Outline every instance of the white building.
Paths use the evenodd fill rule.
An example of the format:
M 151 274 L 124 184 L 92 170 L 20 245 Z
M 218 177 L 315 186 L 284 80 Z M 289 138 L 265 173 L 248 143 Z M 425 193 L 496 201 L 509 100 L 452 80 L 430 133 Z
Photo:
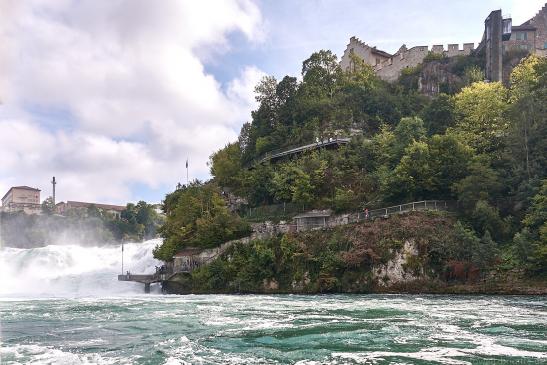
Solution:
M 23 211 L 28 214 L 41 214 L 40 194 L 40 190 L 38 189 L 26 186 L 17 186 L 15 187 L 11 187 L 2 199 L 2 210 L 5 212 L 10 212 Z

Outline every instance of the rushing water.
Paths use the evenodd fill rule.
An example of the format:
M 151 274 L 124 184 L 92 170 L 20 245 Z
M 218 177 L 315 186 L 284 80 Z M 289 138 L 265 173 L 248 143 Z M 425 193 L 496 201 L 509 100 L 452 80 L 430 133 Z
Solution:
M 2 364 L 288 364 L 547 364 L 547 303 L 545 297 L 369 295 L 283 296 L 252 295 L 242 296 L 208 295 L 170 296 L 158 294 L 143 295 L 142 286 L 115 282 L 115 275 L 120 271 L 119 248 L 50 247 L 28 250 L 4 249 L 0 255 L 2 286 L 0 297 L 1 338 L 0 353 Z M 126 246 L 127 271 L 153 271 L 157 263 L 149 257 L 155 241 Z M 18 269 L 22 276 L 11 275 Z

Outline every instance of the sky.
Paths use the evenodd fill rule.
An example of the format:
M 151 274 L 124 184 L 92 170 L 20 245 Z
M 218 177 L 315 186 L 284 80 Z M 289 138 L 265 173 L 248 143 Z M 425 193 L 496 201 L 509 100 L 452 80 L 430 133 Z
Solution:
M 353 34 L 370 45 L 394 53 L 404 42 L 407 46 L 477 42 L 482 38 L 484 20 L 490 11 L 499 9 L 512 16 L 514 25 L 529 20 L 545 4 L 545 0 L 409 0 L 405 1 L 331 0 L 255 0 L 190 1 L 180 0 L 0 0 L 0 196 L 12 186 L 26 185 L 42 189 L 41 199 L 51 195 L 51 177 L 57 180 L 57 201 L 73 200 L 118 204 L 143 200 L 156 204 L 180 182 L 186 183 L 186 160 L 190 179 L 210 179 L 208 163 L 210 154 L 236 139 L 242 124 L 250 120 L 250 112 L 255 109 L 254 87 L 263 76 L 300 75 L 302 61 L 319 49 L 330 49 L 340 57 Z

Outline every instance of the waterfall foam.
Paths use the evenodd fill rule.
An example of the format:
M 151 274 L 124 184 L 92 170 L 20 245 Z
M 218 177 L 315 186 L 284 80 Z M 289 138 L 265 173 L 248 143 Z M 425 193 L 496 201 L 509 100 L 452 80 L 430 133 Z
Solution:
M 0 289 L 0 297 L 43 297 L 66 296 L 101 296 L 142 293 L 143 289 L 142 284 L 127 282 L 117 282 L 117 275 L 122 272 L 121 263 L 121 244 L 113 246 L 102 246 L 88 247 L 76 245 L 51 245 L 43 247 L 30 249 L 4 248 L 0 250 L 0 275 L 2 282 Z M 160 238 L 138 243 L 124 243 L 124 270 L 134 273 L 153 273 L 156 266 L 160 266 L 163 262 L 153 259 L 152 254 L 152 249 L 161 242 Z

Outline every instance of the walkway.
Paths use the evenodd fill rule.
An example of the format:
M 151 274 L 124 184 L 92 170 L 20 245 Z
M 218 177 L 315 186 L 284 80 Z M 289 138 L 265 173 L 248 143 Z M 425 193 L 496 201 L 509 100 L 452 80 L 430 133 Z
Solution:
M 438 211 L 453 211 L 456 205 L 452 202 L 437 200 L 425 200 L 397 205 L 378 209 L 370 210 L 367 215 L 365 211 L 339 215 L 323 214 L 317 224 L 310 222 L 305 224 L 305 226 L 293 223 L 289 224 L 271 224 L 271 222 L 265 222 L 261 224 L 254 224 L 252 236 L 226 242 L 216 248 L 204 250 L 186 255 L 176 257 L 183 258 L 185 262 L 176 269 L 168 273 L 158 273 L 150 275 L 136 275 L 130 274 L 122 275 L 118 275 L 118 281 L 133 281 L 145 284 L 145 292 L 150 293 L 150 283 L 162 282 L 168 280 L 176 274 L 189 273 L 198 268 L 207 265 L 223 254 L 230 247 L 236 243 L 248 243 L 255 239 L 264 239 L 282 233 L 326 228 L 330 228 L 343 225 L 381 218 L 387 218 L 392 215 L 415 211 L 423 211 L 427 210 Z
M 284 157 L 305 152 L 311 150 L 321 148 L 332 148 L 347 144 L 352 140 L 349 138 L 336 137 L 310 144 L 286 149 L 281 149 L 268 152 L 265 156 L 260 159 L 259 163 L 263 163 L 267 161 L 274 162 Z

